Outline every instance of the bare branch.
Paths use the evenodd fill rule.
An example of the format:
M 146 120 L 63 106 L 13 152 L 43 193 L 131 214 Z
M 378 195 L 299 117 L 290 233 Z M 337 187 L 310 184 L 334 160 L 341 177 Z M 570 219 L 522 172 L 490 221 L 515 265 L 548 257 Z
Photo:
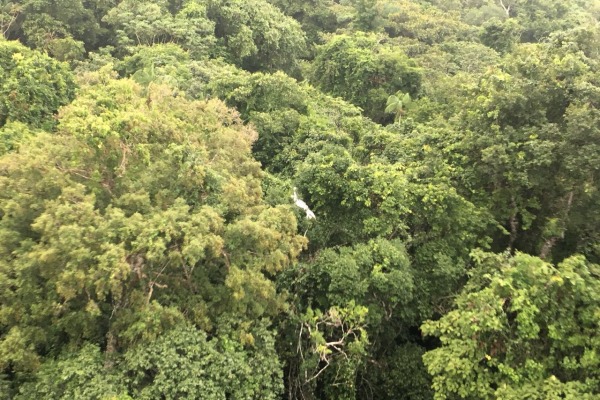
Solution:
M 3 36 L 8 39 L 7 35 L 12 25 L 16 20 L 21 11 L 21 7 L 17 5 L 13 5 L 10 10 L 9 13 L 10 18 L 7 24 L 5 24 L 2 20 Z
M 167 286 L 168 285 L 156 283 L 158 282 L 157 281 L 160 277 L 168 265 L 169 265 L 170 261 L 167 261 L 163 266 L 161 270 L 157 273 L 154 279 L 148 284 L 149 288 L 146 303 L 149 304 L 155 286 L 159 288 L 166 288 Z
M 503 0 L 499 0 L 499 3 L 501 7 L 502 7 L 505 12 L 507 17 L 510 17 L 511 5 L 509 4 L 505 5 Z
M 307 383 L 308 383 L 315 379 L 330 366 L 329 360 L 327 359 L 325 359 L 326 365 L 322 368 L 314 375 L 309 379 L 304 382 Z

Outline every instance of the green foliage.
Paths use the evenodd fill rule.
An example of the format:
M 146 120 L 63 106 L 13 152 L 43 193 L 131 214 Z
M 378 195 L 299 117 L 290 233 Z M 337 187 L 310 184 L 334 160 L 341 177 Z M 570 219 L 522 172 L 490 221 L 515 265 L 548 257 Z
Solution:
M 308 105 L 309 99 L 307 91 L 293 79 L 280 72 L 271 75 L 259 73 L 250 75 L 242 79 L 227 77 L 219 78 L 209 83 L 211 91 L 223 98 L 231 105 L 236 107 L 244 116 L 250 120 L 259 132 L 259 136 L 253 147 L 254 156 L 267 168 L 280 163 L 276 156 L 292 143 L 294 136 L 302 123 L 302 116 L 308 113 Z
M 253 153 L 265 168 L 273 172 L 283 172 L 290 177 L 294 172 L 294 165 L 330 143 L 335 143 L 347 148 L 352 147 L 352 143 L 366 133 L 379 129 L 373 122 L 361 116 L 359 109 L 339 99 L 334 99 L 307 85 L 300 83 L 280 72 L 272 74 L 257 73 L 249 74 L 237 69 L 217 63 L 207 63 L 194 70 L 197 77 L 196 87 L 201 88 L 194 95 L 200 97 L 217 96 L 239 110 L 243 118 L 248 119 L 256 128 L 259 134 L 253 148 Z
M 570 18 L 569 14 L 576 11 L 576 3 L 572 4 L 542 0 L 527 1 L 515 0 L 505 3 L 511 7 L 507 14 L 510 17 L 515 17 L 524 26 L 524 30 L 522 40 L 528 42 L 537 42 L 549 36 L 551 32 L 569 29 L 577 25 L 571 25 L 574 21 Z
M 375 35 L 355 34 L 353 35 L 337 35 L 320 48 L 314 61 L 311 77 L 311 81 L 320 89 L 334 96 L 338 96 L 362 108 L 367 115 L 377 122 L 385 122 L 386 118 L 383 112 L 389 93 L 394 93 L 400 90 L 413 96 L 418 94 L 421 81 L 420 72 L 414 63 L 397 49 L 389 45 L 381 44 Z
M 101 3 L 92 8 L 86 0 L 17 0 L 7 4 L 7 15 L 2 19 L 9 22 L 3 32 L 8 38 L 22 40 L 30 46 L 48 51 L 52 55 L 65 60 L 80 59 L 83 55 L 83 47 L 84 43 L 89 47 L 97 45 L 104 40 L 104 31 L 93 12 L 93 8 L 101 8 Z
M 17 21 L 17 19 L 22 11 L 22 7 L 19 3 L 5 1 L 1 4 L 0 9 L 0 29 L 2 33 L 5 38 L 10 36 L 11 30 L 14 26 Z
M 27 126 L 21 122 L 9 122 L 9 123 L 0 128 L 0 156 L 18 149 L 21 143 L 25 141 L 34 134 Z
M 123 400 L 127 398 L 118 396 L 126 392 L 126 388 L 114 371 L 104 366 L 104 356 L 97 346 L 88 344 L 75 353 L 66 354 L 55 361 L 46 362 L 37 373 L 34 381 L 26 383 L 21 387 L 20 392 L 15 399 L 50 398 L 59 400 L 76 399 L 96 399 L 101 400 L 116 399 Z
M 467 398 L 563 398 L 595 398 L 600 392 L 598 370 L 598 309 L 600 302 L 598 295 L 598 265 L 589 264 L 582 256 L 571 257 L 555 267 L 535 257 L 519 254 L 513 257 L 475 252 L 473 256 L 478 265 L 471 274 L 471 281 L 456 301 L 456 308 L 437 321 L 427 321 L 422 328 L 425 334 L 439 336 L 442 346 L 425 354 L 424 361 L 433 377 L 433 387 L 436 399 L 460 397 Z
M 483 30 L 480 36 L 482 43 L 500 52 L 507 52 L 513 49 L 515 45 L 519 42 L 523 29 L 516 20 L 511 18 L 505 20 L 493 19 L 487 22 L 483 26 Z
M 22 42 L 0 40 L 0 398 L 111 399 L 444 399 L 590 399 L 599 397 L 598 266 L 600 259 L 600 120 L 598 0 L 559 2 L 547 0 L 101 0 L 0 0 L 0 28 L 5 37 Z M 315 213 L 317 219 L 305 219 L 303 202 Z
M 383 26 L 386 33 L 393 38 L 401 38 L 414 39 L 419 42 L 431 45 L 431 44 L 458 40 L 462 41 L 474 37 L 476 30 L 472 27 L 462 22 L 455 13 L 448 13 L 434 7 L 425 7 L 418 2 L 407 0 L 400 0 L 389 2 L 380 0 L 379 3 L 382 4 L 382 10 Z
M 454 13 L 460 16 L 463 21 L 471 25 L 480 25 L 489 20 L 494 18 L 506 18 L 506 12 L 502 7 L 502 3 L 496 0 L 427 0 L 425 1 L 444 11 Z M 509 2 L 503 1 L 504 5 Z
M 346 306 L 332 307 L 325 312 L 308 307 L 305 314 L 299 316 L 300 322 L 300 329 L 298 339 L 298 346 L 300 357 L 298 368 L 299 372 L 295 381 L 290 382 L 290 390 L 298 391 L 298 396 L 312 396 L 311 392 L 315 390 L 315 381 L 318 377 L 326 383 L 322 394 L 323 398 L 355 399 L 355 382 L 358 370 L 362 363 L 369 343 L 368 334 L 364 324 L 368 311 L 366 307 L 360 306 L 351 301 Z
M 406 226 L 403 222 L 409 212 L 406 188 L 407 180 L 400 166 L 393 166 L 373 164 L 363 167 L 356 164 L 349 153 L 339 146 L 329 146 L 310 156 L 300 166 L 297 176 L 300 186 L 305 188 L 310 195 L 304 197 L 313 206 L 313 210 L 322 217 L 316 235 L 310 239 L 319 244 L 323 241 L 331 245 L 351 243 L 380 235 L 391 236 L 404 235 Z M 320 234 L 328 235 L 320 238 Z
M 266 207 L 261 200 L 261 171 L 249 152 L 256 133 L 241 124 L 236 114 L 219 102 L 190 102 L 173 96 L 171 88 L 155 85 L 143 96 L 140 87 L 130 80 L 113 80 L 107 70 L 89 76 L 78 98 L 61 113 L 57 135 L 36 134 L 19 153 L 10 153 L 1 159 L 0 244 L 2 287 L 0 314 L 1 369 L 34 370 L 40 357 L 86 341 L 105 342 L 109 354 L 154 340 L 185 319 L 207 330 L 216 329 L 218 317 L 232 315 L 241 323 L 276 314 L 283 304 L 268 277 L 292 264 L 306 241 L 297 235 L 295 219 L 288 207 Z
M 114 27 L 117 35 L 117 49 L 123 54 L 132 51 L 132 47 L 137 45 L 148 46 L 159 44 L 176 43 L 188 50 L 197 58 L 204 57 L 214 51 L 215 39 L 213 35 L 215 27 L 214 23 L 207 18 L 207 7 L 205 3 L 195 0 L 187 1 L 176 10 L 170 10 L 170 3 L 166 0 L 147 2 L 132 0 L 121 1 L 103 17 L 103 21 Z
M 378 26 L 379 11 L 377 6 L 378 0 L 350 0 L 349 2 L 355 10 L 355 13 L 352 24 L 353 28 L 359 31 L 367 31 L 376 30 Z
M 54 123 L 53 118 L 58 109 L 72 100 L 75 92 L 75 85 L 73 76 L 66 65 L 56 61 L 43 54 L 29 49 L 15 42 L 0 40 L 0 128 L 9 122 L 23 122 L 33 127 L 49 129 L 53 127 Z
M 403 244 L 399 240 L 391 241 L 379 239 L 350 248 L 329 249 L 322 251 L 312 263 L 303 267 L 306 281 L 312 285 L 305 289 L 306 293 L 315 292 L 315 297 L 311 306 L 327 309 L 333 306 L 342 306 L 351 302 L 361 304 L 368 308 L 369 314 L 365 322 L 375 328 L 385 322 L 390 323 L 390 318 L 401 318 L 405 321 L 410 320 L 409 305 L 414 295 L 415 285 L 408 255 Z
M 263 328 L 255 330 L 256 339 L 245 348 L 239 341 L 223 335 L 209 341 L 204 333 L 189 326 L 184 325 L 165 333 L 152 343 L 140 345 L 132 348 L 125 354 L 123 363 L 119 367 L 130 384 L 132 397 L 138 399 L 175 399 L 183 397 L 190 399 L 222 400 L 227 398 L 240 399 L 276 399 L 282 388 L 281 374 L 278 365 L 277 356 L 274 352 L 272 335 Z
M 76 353 L 63 356 L 58 360 L 45 363 L 35 375 L 33 381 L 23 385 L 16 399 L 27 399 L 31 398 L 120 400 L 133 399 L 174 399 L 178 398 L 220 400 L 228 398 L 241 399 L 276 399 L 282 388 L 281 376 L 276 355 L 274 351 L 272 334 L 264 328 L 263 323 L 258 323 L 247 336 L 252 338 L 252 343 L 244 345 L 236 338 L 231 338 L 224 334 L 217 338 L 208 341 L 206 334 L 186 324 L 179 325 L 162 333 L 154 341 L 133 346 L 122 357 L 114 358 L 108 363 L 99 348 L 93 345 L 86 345 Z
M 305 52 L 305 35 L 297 21 L 284 15 L 281 11 L 264 0 L 210 0 L 208 7 L 208 17 L 215 22 L 215 34 L 228 54 L 228 58 L 239 66 L 250 71 L 265 70 L 270 71 L 283 70 L 292 73 L 297 66 L 297 60 Z
M 371 383 L 365 390 L 364 396 L 385 400 L 430 400 L 434 397 L 431 388 L 431 379 L 426 370 L 421 359 L 425 349 L 415 344 L 409 343 L 399 346 L 395 346 L 391 349 L 383 349 L 384 353 L 378 361 L 379 365 L 366 367 L 365 378 Z
M 582 103 L 595 104 L 595 90 L 587 90 L 597 85 L 591 74 L 596 68 L 596 62 L 565 44 L 544 46 L 523 46 L 508 57 L 500 70 L 491 70 L 485 75 L 477 88 L 469 94 L 470 100 L 463 104 L 462 121 L 458 124 L 464 132 L 460 147 L 466 145 L 462 151 L 466 156 L 460 164 L 461 177 L 472 191 L 477 185 L 475 179 L 489 188 L 489 182 L 494 182 L 494 195 L 482 195 L 481 199 L 498 200 L 487 208 L 495 211 L 498 222 L 511 231 L 509 246 L 516 242 L 518 247 L 526 251 L 546 255 L 553 239 L 542 237 L 545 221 L 559 217 L 566 225 L 579 207 L 577 203 L 587 197 L 581 191 L 592 182 L 587 177 L 571 175 L 570 159 L 579 160 L 581 169 L 595 172 L 595 167 L 585 164 L 592 159 L 573 154 L 572 142 L 577 136 L 579 145 L 592 151 L 588 146 L 596 142 L 596 129 L 578 129 L 578 135 L 569 127 L 570 114 Z M 524 233 L 529 245 L 517 243 L 521 228 L 529 232 Z M 597 113 L 588 107 L 586 120 Z M 478 166 L 473 169 L 462 162 Z M 555 238 L 560 238 L 564 234 L 560 233 Z
M 385 113 L 394 113 L 396 122 L 400 121 L 402 116 L 407 110 L 411 104 L 412 100 L 410 94 L 398 92 L 396 94 L 389 96 L 386 103 Z
M 133 54 L 125 58 L 114 67 L 124 76 L 130 77 L 143 86 L 147 86 L 152 83 L 167 84 L 173 87 L 188 90 L 191 86 L 192 73 L 191 70 L 192 64 L 189 53 L 177 45 L 168 43 L 170 44 L 159 44 L 151 46 L 138 46 L 133 49 Z
M 272 4 L 276 6 L 280 9 L 287 15 L 294 18 L 301 23 L 303 31 L 305 32 L 309 43 L 322 43 L 322 34 L 334 32 L 340 25 L 335 10 L 336 2 L 332 0 L 309 0 L 300 2 L 292 0 L 267 0 Z

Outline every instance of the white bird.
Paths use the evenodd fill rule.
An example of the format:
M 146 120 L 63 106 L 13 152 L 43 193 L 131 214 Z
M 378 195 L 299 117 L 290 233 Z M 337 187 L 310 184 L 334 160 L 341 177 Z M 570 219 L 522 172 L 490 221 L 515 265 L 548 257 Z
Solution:
M 316 218 L 315 214 L 311 211 L 307 204 L 302 200 L 298 198 L 297 192 L 297 188 L 295 186 L 293 189 L 293 193 L 292 198 L 294 201 L 295 205 L 302 209 L 306 212 L 306 218 L 309 219 L 316 219 Z

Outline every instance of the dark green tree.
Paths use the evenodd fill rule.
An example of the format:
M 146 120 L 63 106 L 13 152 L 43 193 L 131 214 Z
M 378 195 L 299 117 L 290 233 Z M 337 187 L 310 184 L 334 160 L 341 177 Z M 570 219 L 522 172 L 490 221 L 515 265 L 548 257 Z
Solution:
M 306 49 L 306 37 L 298 22 L 282 13 L 279 9 L 265 0 L 209 0 L 208 5 L 208 16 L 215 24 L 215 34 L 226 51 L 226 57 L 237 65 L 249 71 L 256 71 L 261 70 L 272 71 L 281 70 L 292 73 L 296 71 L 298 59 L 303 55 Z
M 416 96 L 419 92 L 421 81 L 421 74 L 415 63 L 396 48 L 381 42 L 377 36 L 359 33 L 351 35 L 337 35 L 319 49 L 313 64 L 311 74 L 311 82 L 320 89 L 334 96 L 338 96 L 362 108 L 367 116 L 378 122 L 387 122 L 389 118 L 384 112 L 387 99 L 390 93 L 400 91 Z

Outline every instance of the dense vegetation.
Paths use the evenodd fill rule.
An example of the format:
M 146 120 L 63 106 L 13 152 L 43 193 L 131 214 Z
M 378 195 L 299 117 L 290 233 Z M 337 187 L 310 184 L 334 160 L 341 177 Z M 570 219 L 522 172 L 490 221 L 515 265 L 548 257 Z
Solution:
M 600 1 L 587 0 L 1 0 L 0 5 L 0 189 L 0 400 L 17 399 L 330 399 L 506 399 L 599 399 L 600 391 Z M 317 217 L 310 220 L 291 198 L 295 188 Z

